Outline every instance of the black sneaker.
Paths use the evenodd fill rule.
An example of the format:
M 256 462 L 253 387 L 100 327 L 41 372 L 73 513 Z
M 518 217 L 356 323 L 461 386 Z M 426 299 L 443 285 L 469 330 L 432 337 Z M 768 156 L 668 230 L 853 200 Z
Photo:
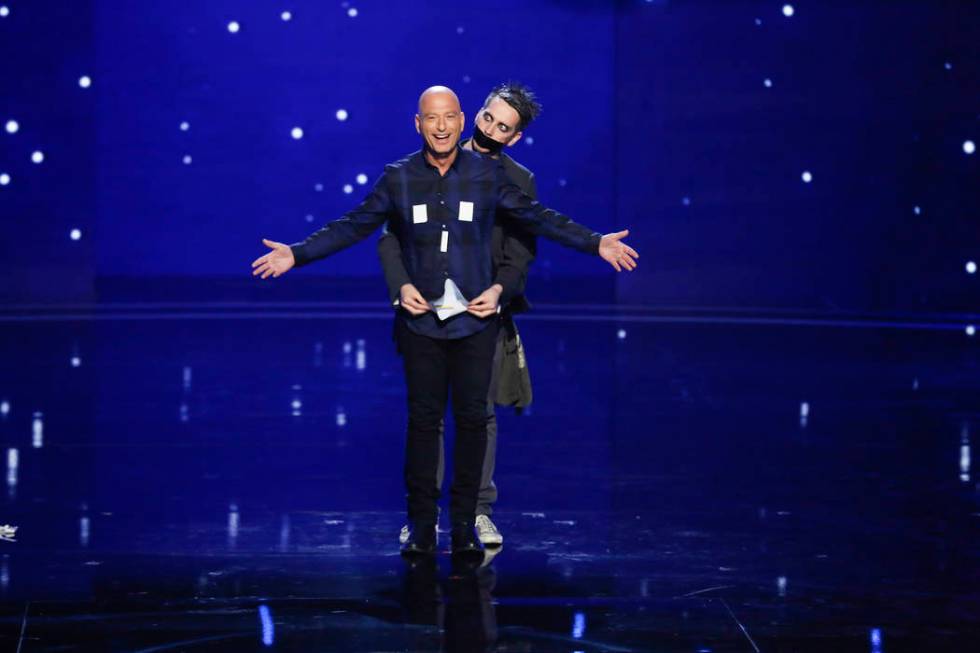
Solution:
M 401 554 L 405 556 L 428 555 L 432 555 L 436 553 L 437 542 L 436 525 L 433 523 L 424 523 L 421 522 L 412 524 L 409 535 L 401 547 Z
M 466 555 L 471 554 L 482 558 L 483 552 L 483 547 L 478 538 L 475 532 L 475 524 L 471 521 L 454 523 L 451 530 L 451 549 L 453 555 L 461 554 Z

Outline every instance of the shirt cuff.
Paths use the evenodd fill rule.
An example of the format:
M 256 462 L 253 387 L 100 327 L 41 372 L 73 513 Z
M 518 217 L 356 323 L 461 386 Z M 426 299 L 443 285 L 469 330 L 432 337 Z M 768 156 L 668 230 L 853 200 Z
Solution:
M 295 267 L 300 267 L 310 262 L 309 258 L 302 243 L 296 243 L 289 246 L 294 257 L 294 261 Z

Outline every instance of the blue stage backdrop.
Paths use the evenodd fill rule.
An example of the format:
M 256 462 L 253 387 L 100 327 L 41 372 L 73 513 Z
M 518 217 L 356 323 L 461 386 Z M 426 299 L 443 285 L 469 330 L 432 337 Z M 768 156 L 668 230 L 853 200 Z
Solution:
M 980 209 L 975 141 L 980 139 L 980 22 L 975 4 L 953 2 L 511 2 L 244 2 L 10 2 L 0 12 L 0 121 L 0 208 L 4 228 L 1 296 L 8 301 L 240 297 L 257 292 L 248 268 L 264 236 L 291 243 L 358 203 L 386 163 L 420 147 L 412 122 L 417 95 L 426 86 L 442 82 L 458 91 L 470 122 L 492 85 L 508 78 L 526 82 L 538 92 L 545 112 L 509 153 L 536 172 L 542 201 L 603 232 L 628 227 L 643 259 L 637 273 L 617 276 L 605 265 L 546 242 L 531 275 L 531 296 L 689 306 L 871 311 L 974 310 L 977 303 Z M 345 299 L 352 289 L 384 299 L 374 237 L 344 253 L 278 281 L 260 297 L 282 297 L 292 289 L 308 299 Z

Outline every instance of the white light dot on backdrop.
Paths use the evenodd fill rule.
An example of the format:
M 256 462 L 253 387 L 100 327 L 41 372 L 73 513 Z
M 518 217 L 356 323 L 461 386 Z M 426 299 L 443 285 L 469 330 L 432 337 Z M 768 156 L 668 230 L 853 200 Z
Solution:
M 193 161 L 191 155 L 184 155 L 182 159 L 183 164 L 187 165 L 191 165 Z
M 190 126 L 191 125 L 187 122 L 185 121 L 180 123 L 180 130 L 185 132 L 189 130 Z
M 965 329 L 966 334 L 971 337 L 975 335 L 976 330 L 974 325 L 968 325 Z
M 73 368 L 77 368 L 81 366 L 81 361 L 80 357 L 76 356 L 72 356 L 70 360 L 71 365 Z
M 349 115 L 345 109 L 341 108 L 336 111 L 336 116 L 337 120 L 342 122 L 347 120 Z
M 463 26 L 458 26 L 456 29 L 456 33 L 461 35 L 462 34 L 463 34 L 465 30 Z
M 976 273 L 977 269 L 977 264 L 973 261 L 968 261 L 965 266 L 966 272 L 971 275 Z
M 76 241 L 80 240 L 82 236 L 81 230 L 77 228 L 71 230 L 69 235 L 71 240 Z
M 782 12 L 785 17 L 792 17 L 795 13 L 794 7 L 790 4 L 785 4 L 782 8 Z
M 84 89 L 91 87 L 92 83 L 91 77 L 87 76 L 81 76 L 78 81 L 79 86 Z
M 772 83 L 771 79 L 767 78 L 766 78 L 763 83 L 766 88 L 770 88 L 772 87 Z
M 19 130 L 19 123 L 15 120 L 8 120 L 5 125 L 5 128 L 8 133 L 13 134 L 17 133 Z
M 38 164 L 42 163 L 45 159 L 43 152 L 39 151 L 34 151 L 31 156 L 32 163 Z
M 468 75 L 464 75 L 463 78 L 463 82 L 468 84 L 471 80 L 471 77 Z
M 623 340 L 626 338 L 627 334 L 626 330 L 620 328 L 617 332 L 617 338 L 621 340 Z
M 964 153 L 970 155 L 974 154 L 975 150 L 975 143 L 971 140 L 966 140 L 963 144 L 963 149 Z
M 944 67 L 947 71 L 952 70 L 952 66 L 953 67 L 951 62 L 945 62 L 944 65 Z
M 230 33 L 234 34 L 239 32 L 241 27 L 237 21 L 232 21 L 227 24 L 227 29 Z
M 759 18 L 755 18 L 754 23 L 757 26 L 761 26 L 763 21 Z
M 314 186 L 314 190 L 317 192 L 322 192 L 325 186 L 321 183 L 316 183 Z
M 0 17 L 6 18 L 5 17 L 9 16 L 10 12 L 10 11 L 9 7 L 5 6 L 0 6 Z
M 686 206 L 690 206 L 691 205 L 691 201 L 690 197 L 684 196 L 681 201 L 682 205 Z
M 293 139 L 298 140 L 303 138 L 304 133 L 301 127 L 293 127 L 290 133 Z
M 919 215 L 921 215 L 922 211 L 921 207 L 919 206 L 914 206 L 913 209 L 914 214 L 918 216 Z
M 559 178 L 558 183 L 560 187 L 566 187 L 568 183 L 566 178 Z
M 524 142 L 528 145 L 533 147 L 534 142 L 534 138 L 531 136 L 524 138 Z
M 803 182 L 806 183 L 811 183 L 813 178 L 812 174 L 808 171 L 804 171 L 801 176 Z
M 307 214 L 305 217 L 305 221 L 309 223 L 313 222 L 314 218 L 315 217 L 311 214 Z
M 343 187 L 343 192 L 346 194 L 351 194 L 353 191 L 353 186 L 350 184 L 345 184 Z
M 363 185 L 367 183 L 368 179 L 367 175 L 363 173 L 359 173 L 356 178 L 356 182 L 360 185 Z
M 358 11 L 356 8 L 352 7 L 347 10 L 347 15 L 352 18 L 354 18 L 358 16 Z
M 0 173 L 0 185 L 5 186 L 9 185 L 11 181 L 10 175 L 6 173 Z
M 291 20 L 292 18 L 292 13 L 289 11 L 283 11 L 280 16 L 282 20 L 287 22 Z

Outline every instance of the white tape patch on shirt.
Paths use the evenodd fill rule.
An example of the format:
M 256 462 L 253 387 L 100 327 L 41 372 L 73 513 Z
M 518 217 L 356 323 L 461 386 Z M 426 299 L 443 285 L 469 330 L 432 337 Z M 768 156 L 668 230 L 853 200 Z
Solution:
M 473 214 L 474 204 L 471 202 L 461 201 L 459 207 L 459 220 L 462 221 L 473 222 Z
M 413 223 L 416 224 L 423 223 L 427 222 L 427 204 L 420 204 L 418 205 L 413 205 L 412 209 L 413 211 Z
M 440 251 L 444 253 L 448 251 L 448 244 L 449 232 L 444 230 L 442 233 L 440 248 Z

